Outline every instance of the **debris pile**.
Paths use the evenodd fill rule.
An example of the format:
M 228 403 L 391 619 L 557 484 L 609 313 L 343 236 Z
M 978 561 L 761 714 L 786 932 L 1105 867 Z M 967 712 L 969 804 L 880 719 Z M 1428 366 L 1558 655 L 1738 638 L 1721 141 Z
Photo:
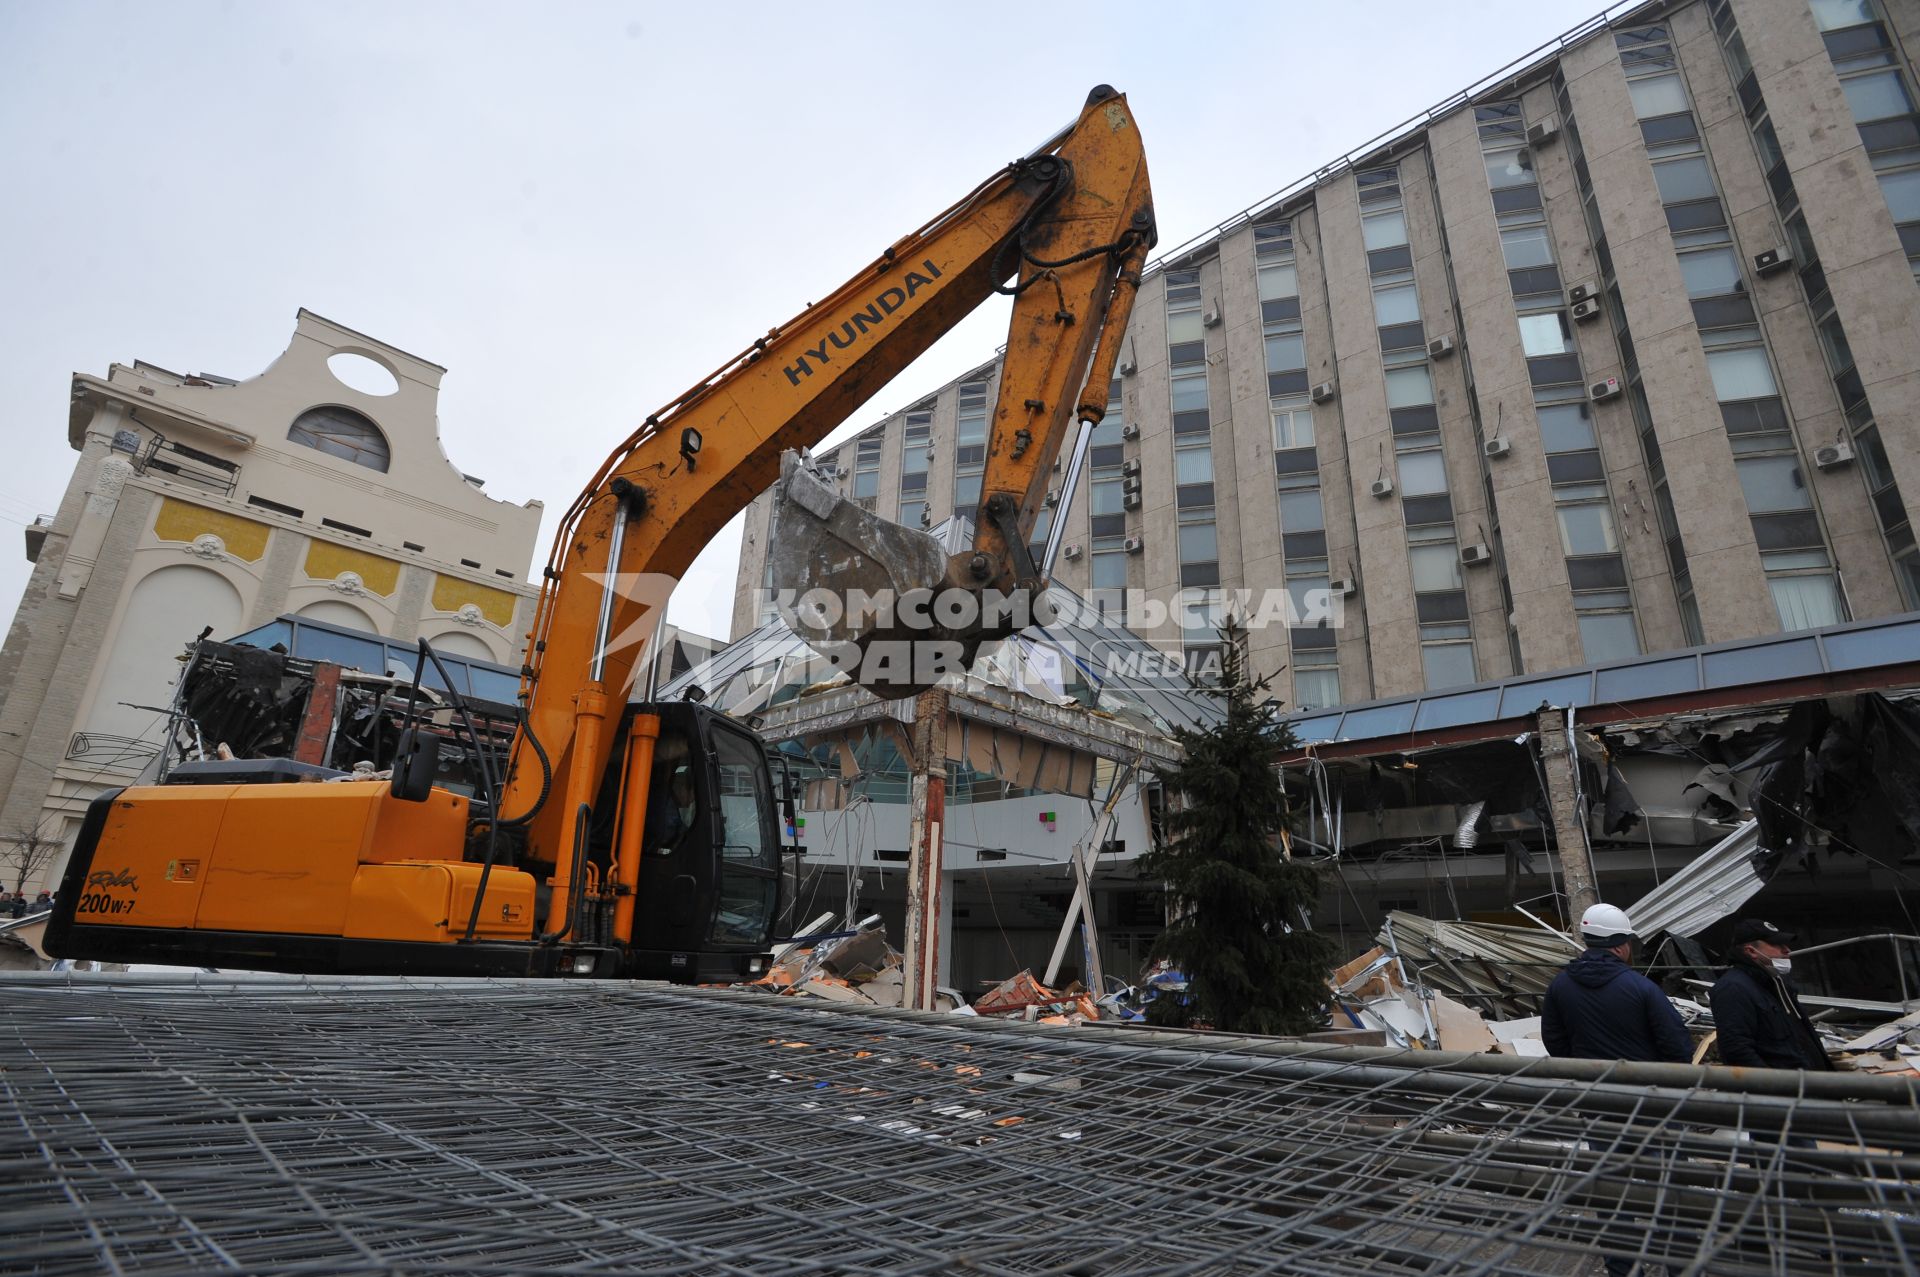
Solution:
M 1441 992 L 1411 984 L 1399 954 L 1377 946 L 1339 968 L 1330 976 L 1334 1027 L 1382 1031 L 1388 1043 L 1405 1047 L 1431 1046 L 1446 1050 L 1480 1053 L 1497 1050 L 1499 1041 L 1478 1012 Z M 1532 1053 L 1509 1050 L 1509 1054 Z
M 1376 938 L 1379 948 L 1418 968 L 1418 982 L 1460 999 L 1496 1018 L 1533 1015 L 1552 978 L 1583 948 L 1565 935 L 1548 929 L 1473 922 L 1441 922 L 1397 909 L 1389 914 Z
M 877 916 L 866 919 L 849 931 L 827 931 L 836 915 L 825 915 L 803 930 L 803 935 L 777 952 L 767 974 L 752 984 L 783 996 L 810 997 L 851 1004 L 890 1007 L 902 1006 L 904 990 L 903 955 L 889 944 L 884 924 Z
M 1098 1020 L 1099 1015 L 1092 997 L 1076 982 L 1059 991 L 1048 988 L 1035 978 L 1029 968 L 1004 981 L 975 1001 L 970 1010 L 976 1015 L 1033 1020 L 1050 1024 L 1075 1024 Z

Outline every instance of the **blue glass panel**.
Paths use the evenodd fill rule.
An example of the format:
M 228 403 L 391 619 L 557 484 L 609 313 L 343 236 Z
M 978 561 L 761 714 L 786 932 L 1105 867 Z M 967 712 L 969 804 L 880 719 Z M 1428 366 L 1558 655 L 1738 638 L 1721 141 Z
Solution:
M 1296 721 L 1290 724 L 1298 742 L 1303 743 L 1322 743 L 1335 739 L 1335 731 L 1342 716 L 1339 712 Z
M 474 697 L 509 705 L 516 703 L 520 680 L 517 675 L 470 666 L 469 671 Z
M 1724 687 L 1822 673 L 1822 665 L 1816 639 L 1810 636 L 1785 642 L 1765 644 L 1702 654 L 1704 681 L 1707 687 Z
M 450 658 L 442 654 L 439 661 L 446 667 L 448 676 L 452 681 L 452 690 L 464 695 L 470 691 L 464 663 Z M 447 681 L 441 677 L 439 670 L 432 661 L 427 661 L 421 681 L 424 686 L 443 691 L 448 690 Z M 418 658 L 417 650 L 407 654 L 409 658 Z
M 1559 706 L 1591 704 L 1591 676 L 1584 673 L 1506 685 L 1501 690 L 1499 718 L 1531 716 L 1544 704 Z
M 293 654 L 304 659 L 323 661 L 378 675 L 385 674 L 388 667 L 386 645 L 375 637 L 363 638 L 300 624 L 296 632 Z
M 292 625 L 284 620 L 277 620 L 224 641 L 237 645 L 244 645 L 266 650 L 277 644 L 287 651 L 291 649 Z
M 1420 704 L 1414 725 L 1416 729 L 1430 729 L 1490 721 L 1498 716 L 1501 688 L 1495 687 L 1451 695 L 1425 698 Z
M 1823 640 L 1830 668 L 1835 671 L 1871 668 L 1920 660 L 1920 621 L 1910 621 L 1871 628 L 1826 635 Z
M 1405 733 L 1411 729 L 1417 701 L 1401 702 L 1348 711 L 1340 731 L 1340 739 L 1355 740 Z
M 1683 657 L 1600 670 L 1596 674 L 1595 700 L 1599 703 L 1631 700 L 1699 690 L 1698 671 L 1694 657 Z

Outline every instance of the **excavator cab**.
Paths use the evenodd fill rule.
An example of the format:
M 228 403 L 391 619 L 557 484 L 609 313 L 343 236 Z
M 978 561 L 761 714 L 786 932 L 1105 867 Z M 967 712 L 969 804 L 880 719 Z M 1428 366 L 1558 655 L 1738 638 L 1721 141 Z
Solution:
M 654 760 L 643 795 L 621 757 L 614 758 L 565 877 L 497 845 L 492 863 L 468 797 L 436 786 L 415 800 L 389 779 L 366 779 L 286 759 L 182 764 L 163 783 L 109 792 L 90 805 L 45 936 L 53 956 L 308 973 L 621 977 L 710 982 L 751 978 L 763 971 L 779 904 L 780 821 L 767 755 L 758 738 L 703 705 L 627 705 L 622 727 L 644 717 L 659 725 Z M 636 892 L 623 892 L 617 876 L 625 830 L 642 830 Z M 563 926 L 542 931 L 556 884 L 573 883 Z M 623 895 L 636 913 L 632 944 L 619 942 L 614 923 Z M 628 802 L 645 809 L 645 820 L 624 818 Z
M 633 718 L 649 714 L 660 722 L 647 787 L 633 931 L 637 943 L 620 954 L 621 973 L 631 977 L 704 981 L 750 977 L 752 961 L 766 953 L 779 905 L 781 843 L 778 805 L 764 745 L 727 716 L 693 703 L 630 704 L 618 738 L 631 742 Z M 599 879 L 609 883 L 616 858 L 613 821 L 597 822 L 587 853 Z M 615 778 L 628 771 L 624 755 L 610 768 L 599 807 L 613 812 Z M 596 936 L 606 921 L 600 918 L 589 929 Z

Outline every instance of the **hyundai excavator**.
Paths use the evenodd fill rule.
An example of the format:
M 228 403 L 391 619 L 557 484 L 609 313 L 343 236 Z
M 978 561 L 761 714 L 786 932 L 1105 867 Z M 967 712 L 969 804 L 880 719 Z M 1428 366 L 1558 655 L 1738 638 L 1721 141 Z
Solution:
M 1027 542 L 1064 443 L 1077 461 L 1106 408 L 1110 380 L 1155 228 L 1141 139 L 1124 95 L 1100 85 L 1071 125 L 887 249 L 849 281 L 662 408 L 614 450 L 561 520 L 529 639 L 515 734 L 500 771 L 470 796 L 434 784 L 435 734 L 409 730 L 387 778 L 362 779 L 283 759 L 182 762 L 161 784 L 131 786 L 94 799 L 83 821 L 43 943 L 55 957 L 328 974 L 657 978 L 701 983 L 749 978 L 763 968 L 779 910 L 782 809 L 792 822 L 793 785 L 779 793 L 766 748 L 747 728 L 701 704 L 631 700 L 644 651 L 674 582 L 729 519 L 778 480 L 776 579 L 799 595 L 855 589 L 948 598 L 1031 597 L 1046 584 Z M 950 555 L 926 534 L 883 521 L 847 501 L 804 460 L 812 447 L 961 319 L 997 292 L 1014 298 L 972 547 Z M 936 636 L 965 654 L 1014 630 L 1019 608 L 939 608 L 953 623 Z M 899 641 L 899 633 L 798 616 L 803 635 L 822 644 Z M 912 678 L 870 685 L 882 696 L 915 691 Z

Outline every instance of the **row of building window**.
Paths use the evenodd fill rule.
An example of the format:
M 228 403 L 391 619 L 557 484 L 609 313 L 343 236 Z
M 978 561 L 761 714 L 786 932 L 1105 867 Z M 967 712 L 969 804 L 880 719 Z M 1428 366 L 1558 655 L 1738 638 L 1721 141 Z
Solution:
M 1309 366 L 1302 319 L 1292 223 L 1281 221 L 1256 226 L 1253 231 L 1258 293 L 1261 304 L 1283 558 L 1283 583 L 1288 591 L 1295 619 L 1304 622 L 1314 616 L 1312 591 L 1330 588 L 1325 512 L 1309 389 Z M 1325 624 L 1298 624 L 1289 631 L 1295 706 L 1317 709 L 1339 703 L 1341 694 L 1336 632 Z
M 1843 414 L 1906 606 L 1920 608 L 1920 555 L 1901 495 L 1888 467 L 1874 413 L 1845 334 L 1762 91 L 1727 0 L 1710 0 L 1709 11 L 1765 177 L 1787 236 L 1793 261 Z M 1846 90 L 1848 73 L 1882 66 L 1898 78 L 1885 30 L 1872 0 L 1815 1 L 1811 8 Z M 1861 120 L 1856 88 L 1847 94 L 1873 162 L 1911 261 L 1920 242 L 1902 217 L 1920 221 L 1920 208 L 1902 205 L 1900 195 L 1916 170 L 1903 167 L 1920 162 L 1920 152 L 1898 143 L 1899 129 Z M 1907 92 L 1902 78 L 1897 92 Z
M 1669 32 L 1664 25 L 1617 32 L 1616 41 L 1689 294 L 1710 377 L 1720 406 L 1769 588 L 1782 626 L 1789 630 L 1844 620 L 1843 604 L 1818 514 L 1805 478 L 1763 336 L 1738 263 L 1715 177 L 1705 156 Z
M 1513 101 L 1476 107 L 1476 118 L 1516 309 L 1516 318 L 1548 474 L 1582 648 L 1586 661 L 1625 659 L 1641 651 L 1629 581 L 1617 536 L 1612 498 L 1587 403 L 1586 379 L 1565 301 L 1551 235 L 1532 162 L 1524 162 L 1527 124 L 1521 102 Z
M 1436 398 L 1413 268 L 1399 168 L 1360 171 L 1356 181 L 1395 459 L 1394 476 L 1404 518 L 1426 687 L 1432 689 L 1472 682 L 1477 677 L 1470 623 Z
M 1655 26 L 1615 33 L 1618 52 L 1697 326 L 1781 624 L 1788 629 L 1844 620 L 1844 601 L 1670 34 Z M 1586 380 L 1519 102 L 1481 104 L 1475 116 L 1525 358 L 1586 660 L 1629 657 L 1642 649 L 1612 499 L 1587 399 Z M 1473 680 L 1475 669 L 1454 514 L 1397 167 L 1358 173 L 1359 211 L 1394 442 L 1393 478 L 1402 502 L 1429 688 Z M 1304 613 L 1307 593 L 1331 583 L 1292 226 L 1276 220 L 1253 228 L 1286 579 Z M 1221 581 L 1205 330 L 1212 325 L 1195 268 L 1167 271 L 1166 313 L 1178 562 L 1182 587 L 1215 588 Z M 1897 225 L 1907 239 L 1906 201 L 1920 201 L 1920 136 L 1908 154 L 1868 126 L 1912 118 L 1911 99 L 1872 0 L 1811 0 L 1851 107 L 1869 145 Z M 1558 100 L 1621 360 L 1689 641 L 1701 640 L 1697 608 L 1648 403 L 1563 78 L 1555 73 Z M 1096 599 L 1126 588 L 1126 512 L 1140 504 L 1140 478 L 1123 449 L 1119 380 L 1107 418 L 1090 443 L 1090 565 Z M 1831 321 L 1819 331 L 1845 400 L 1849 375 L 1857 406 L 1847 414 L 1875 500 L 1911 602 L 1920 594 L 1920 560 L 1840 327 Z M 981 494 L 988 384 L 979 379 L 959 386 L 954 509 L 971 517 Z M 1293 635 L 1296 698 L 1303 706 L 1335 702 L 1339 695 L 1337 656 L 1327 637 Z M 899 496 L 902 521 L 923 523 L 931 406 L 911 411 Z M 1775 195 L 1792 191 L 1756 91 L 1746 82 L 1739 90 Z M 856 455 L 853 495 L 867 500 L 878 492 L 878 440 Z M 1725 0 L 1711 4 L 1737 81 L 1746 59 Z M 1195 648 L 1215 642 L 1210 626 L 1184 635 Z M 1054 515 L 1044 511 L 1033 533 L 1042 542 Z

